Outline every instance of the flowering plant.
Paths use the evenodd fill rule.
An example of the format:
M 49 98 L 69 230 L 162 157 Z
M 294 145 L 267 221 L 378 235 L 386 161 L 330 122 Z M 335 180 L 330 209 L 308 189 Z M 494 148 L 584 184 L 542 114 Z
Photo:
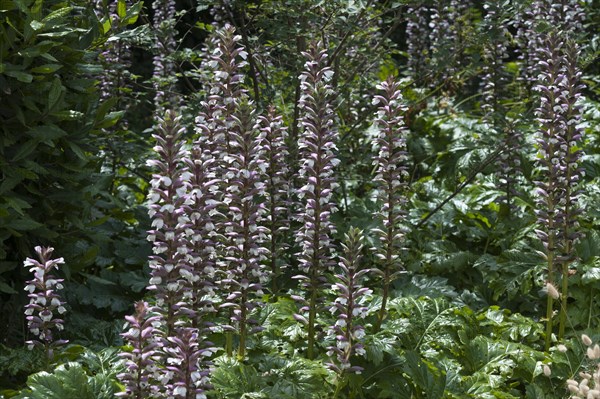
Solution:
M 64 321 L 61 317 L 66 313 L 65 303 L 56 291 L 63 289 L 63 280 L 56 277 L 51 271 L 58 268 L 60 264 L 64 264 L 64 258 L 50 259 L 55 248 L 36 246 L 34 251 L 38 254 L 39 261 L 28 257 L 23 263 L 34 275 L 34 279 L 27 281 L 25 288 L 30 299 L 29 304 L 25 306 L 25 313 L 29 330 L 36 338 L 26 342 L 30 350 L 35 346 L 43 347 L 45 351 L 47 360 L 51 360 L 54 356 L 54 349 L 67 343 L 67 340 L 55 339 L 53 331 L 61 331 L 64 327 Z

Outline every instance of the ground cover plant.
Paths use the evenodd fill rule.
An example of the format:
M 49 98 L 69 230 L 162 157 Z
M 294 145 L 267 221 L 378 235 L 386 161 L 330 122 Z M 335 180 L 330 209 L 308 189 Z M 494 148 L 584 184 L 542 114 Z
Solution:
M 403 398 L 600 398 L 600 325 L 598 293 L 600 288 L 600 188 L 600 4 L 597 0 L 415 1 L 358 1 L 50 0 L 2 0 L 0 4 L 0 319 L 0 398 Z

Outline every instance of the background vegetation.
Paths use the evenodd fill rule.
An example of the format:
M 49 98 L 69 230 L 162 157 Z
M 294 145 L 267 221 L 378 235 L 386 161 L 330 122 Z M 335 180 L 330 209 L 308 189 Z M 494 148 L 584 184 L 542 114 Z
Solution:
M 177 128 L 169 111 L 180 117 L 182 152 L 198 147 L 211 153 L 205 137 L 225 126 L 242 138 L 259 114 L 263 130 L 282 128 L 286 147 L 283 208 L 293 215 L 267 227 L 278 237 L 269 248 L 274 257 L 259 260 L 255 270 L 271 269 L 270 279 L 251 299 L 227 298 L 227 284 L 216 284 L 215 313 L 201 313 L 201 320 L 227 325 L 229 309 L 247 309 L 262 331 L 245 336 L 245 319 L 227 329 L 198 330 L 210 342 L 210 385 L 196 387 L 210 398 L 545 398 L 590 397 L 578 384 L 585 380 L 593 392 L 598 356 L 582 334 L 599 341 L 600 240 L 598 203 L 600 171 L 600 3 L 596 1 L 311 1 L 110 1 L 0 0 L 0 326 L 0 398 L 107 398 L 126 389 L 124 353 L 132 352 L 131 339 L 122 335 L 125 315 L 134 314 L 134 302 L 144 299 L 153 306 L 161 294 L 160 283 L 148 283 L 157 273 L 156 263 L 147 262 L 157 244 L 147 240 L 147 231 L 160 229 L 147 214 L 154 203 L 147 195 L 161 188 L 160 172 L 149 159 L 160 159 L 155 136 Z M 37 245 L 55 247 L 54 254 L 66 260 L 55 273 L 64 279 L 65 323 L 59 337 L 70 340 L 49 359 L 45 351 L 27 349 L 25 342 L 32 339 L 23 310 L 29 299 L 23 288 L 32 277 L 23 263 Z M 311 138 L 311 108 L 322 129 L 334 132 L 332 195 L 322 194 L 331 204 L 331 245 L 312 247 L 323 256 L 322 282 L 307 255 L 306 178 L 311 172 L 304 161 Z M 368 269 L 374 271 L 352 281 L 360 291 L 356 323 L 365 333 L 345 358 L 330 350 L 345 330 L 327 333 L 345 311 L 333 284 L 351 285 L 342 276 Z M 554 197 L 548 133 L 556 120 L 544 114 L 552 111 L 574 126 L 563 159 L 577 153 L 566 187 Z M 400 139 L 393 161 L 401 184 L 386 186 L 382 133 L 390 125 L 389 140 Z M 228 51 L 214 52 L 228 42 L 239 54 L 223 64 L 233 68 L 225 79 L 214 64 L 216 55 L 226 59 Z M 325 76 L 307 75 L 305 51 L 313 55 Z M 381 107 L 389 100 L 383 80 L 398 88 L 387 115 Z M 297 304 L 298 296 L 308 297 L 315 293 L 304 314 Z M 561 220 L 549 210 L 573 204 Z M 269 191 L 250 193 L 259 202 L 275 196 Z M 238 264 L 224 257 L 219 267 L 234 271 Z M 547 243 L 551 235 L 567 237 L 563 246 Z M 567 228 L 553 230 L 550 220 L 570 221 Z M 207 104 L 223 105 L 225 117 L 216 115 Z M 230 241 L 217 236 L 215 256 Z M 295 276 L 307 272 L 311 283 L 303 287 Z M 221 32 L 227 24 L 235 31 L 235 40 Z M 231 181 L 224 179 L 215 192 L 226 192 Z M 361 368 L 360 375 L 341 367 L 343 363 Z M 383 208 L 391 186 L 393 205 Z M 388 209 L 394 209 L 393 222 L 385 224 Z M 547 293 L 556 286 L 556 301 Z M 198 297 L 195 311 L 206 304 Z M 387 244 L 395 257 L 386 258 Z M 553 37 L 561 44 L 547 47 Z M 346 269 L 337 266 L 342 255 Z

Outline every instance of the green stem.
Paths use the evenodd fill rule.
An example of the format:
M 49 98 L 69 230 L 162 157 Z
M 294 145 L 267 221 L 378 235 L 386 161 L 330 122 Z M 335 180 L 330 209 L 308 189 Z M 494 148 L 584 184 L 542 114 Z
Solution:
M 561 304 L 559 324 L 559 332 L 558 339 L 563 339 L 565 332 L 567 317 L 567 312 L 568 288 L 568 283 L 569 263 L 565 261 L 562 266 L 562 276 L 561 299 Z
M 550 348 L 552 335 L 553 325 L 552 319 L 553 315 L 553 300 L 552 296 L 548 292 L 547 296 L 546 325 L 545 349 L 547 352 Z M 548 283 L 553 283 L 553 275 L 554 255 L 553 248 L 554 242 L 553 237 L 549 236 L 548 241 L 547 261 L 548 267 Z
M 311 296 L 309 306 L 308 343 L 307 356 L 309 360 L 313 360 L 314 358 L 315 327 L 316 313 L 317 292 L 317 288 L 315 280 L 314 273 L 315 268 L 313 267 L 311 270 L 311 280 L 313 280 L 311 283 Z

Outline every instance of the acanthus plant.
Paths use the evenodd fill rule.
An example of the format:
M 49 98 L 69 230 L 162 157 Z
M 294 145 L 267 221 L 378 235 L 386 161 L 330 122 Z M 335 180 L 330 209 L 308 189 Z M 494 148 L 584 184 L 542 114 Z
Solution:
M 155 34 L 155 53 L 153 61 L 154 66 L 153 79 L 155 91 L 154 102 L 157 116 L 162 116 L 162 114 L 167 107 L 175 105 L 176 97 L 174 94 L 173 87 L 176 82 L 175 75 L 175 65 L 172 58 L 177 46 L 175 39 L 175 22 L 176 4 L 175 0 L 154 0 L 152 6 L 154 13 L 152 24 Z
M 191 174 L 185 167 L 184 160 L 187 154 L 183 147 L 182 135 L 184 130 L 179 124 L 179 118 L 172 112 L 168 112 L 164 119 L 159 119 L 158 131 L 153 136 L 158 143 L 154 148 L 160 158 L 146 162 L 158 172 L 153 175 L 149 197 L 149 214 L 152 219 L 153 229 L 149 231 L 148 240 L 153 243 L 153 254 L 150 258 L 151 279 L 148 290 L 152 291 L 156 299 L 156 311 L 162 316 L 161 320 L 165 325 L 166 336 L 174 335 L 178 319 L 194 314 L 186 310 L 188 305 L 184 302 L 189 298 L 190 293 L 188 289 L 194 278 L 194 272 L 188 256 L 190 249 L 186 234 L 186 229 L 190 222 L 186 207 L 189 205 L 188 191 Z
M 257 307 L 263 294 L 263 285 L 268 282 L 269 276 L 263 263 L 269 250 L 264 246 L 268 239 L 268 231 L 263 225 L 266 210 L 263 201 L 265 194 L 264 173 L 267 165 L 264 159 L 263 137 L 255 125 L 253 105 L 244 95 L 237 102 L 236 111 L 232 116 L 234 124 L 229 132 L 231 153 L 227 154 L 224 160 L 228 166 L 224 173 L 228 183 L 223 196 L 223 201 L 227 208 L 224 229 L 226 249 L 223 261 L 224 267 L 220 272 L 225 276 L 220 280 L 221 292 L 229 294 L 221 307 L 230 309 L 231 328 L 235 330 L 239 339 L 237 354 L 238 358 L 244 359 L 248 337 L 252 332 L 260 331 L 261 327 L 250 315 L 253 309 Z M 226 348 L 228 354 L 232 356 L 232 341 L 228 340 Z
M 207 399 L 205 392 L 210 386 L 208 363 L 205 359 L 211 357 L 215 351 L 212 347 L 202 346 L 206 344 L 199 332 L 198 329 L 189 327 L 180 327 L 176 336 L 168 337 L 169 345 L 165 347 L 166 359 L 166 367 L 167 371 L 171 376 L 170 381 L 166 386 L 166 390 L 169 398 L 178 399 Z
M 483 29 L 489 33 L 489 41 L 483 49 L 483 64 L 482 89 L 483 95 L 481 108 L 484 112 L 484 118 L 493 128 L 497 132 L 502 132 L 502 144 L 504 149 L 499 156 L 499 168 L 498 172 L 500 189 L 506 194 L 500 199 L 509 206 L 514 206 L 513 198 L 519 195 L 518 189 L 519 177 L 522 173 L 521 168 L 520 150 L 522 143 L 522 133 L 506 118 L 506 109 L 502 101 L 510 96 L 506 89 L 509 82 L 509 74 L 504 63 L 509 58 L 508 49 L 511 37 L 508 25 L 508 21 L 502 14 L 502 9 L 498 3 L 490 2 L 484 5 L 486 12 L 483 22 Z
M 131 75 L 129 71 L 131 64 L 131 48 L 129 44 L 121 39 L 114 38 L 104 43 L 103 50 L 98 57 L 104 69 L 100 77 L 99 86 L 102 100 L 107 100 L 114 97 L 121 99 Z M 123 1 L 123 7 L 117 7 L 117 2 L 111 2 L 107 5 L 105 0 L 95 0 L 95 6 L 103 21 L 108 19 L 113 35 L 115 35 L 122 32 L 129 21 L 122 21 L 126 14 L 121 8 L 126 9 L 130 9 L 132 5 L 130 1 Z M 120 109 L 126 108 L 124 104 L 120 104 Z
M 448 89 L 453 89 L 448 85 L 459 76 L 459 68 L 463 60 L 462 54 L 464 53 L 464 27 L 467 11 L 470 6 L 470 0 L 446 0 L 444 1 L 434 2 L 430 8 L 430 20 L 429 24 L 431 41 L 430 41 L 428 65 L 436 70 L 437 76 L 430 80 L 434 85 L 441 85 Z
M 204 339 L 209 326 L 204 322 L 202 317 L 212 302 L 203 296 L 212 292 L 211 273 L 200 259 L 195 235 L 202 232 L 195 231 L 195 213 L 198 195 L 189 193 L 196 187 L 198 177 L 187 168 L 190 163 L 187 151 L 183 147 L 183 130 L 179 118 L 171 111 L 166 114 L 165 119 L 160 119 L 154 137 L 157 141 L 155 148 L 161 159 L 148 161 L 149 165 L 159 170 L 153 176 L 149 198 L 153 230 L 149 231 L 149 240 L 153 242 L 154 255 L 150 257 L 151 276 L 149 290 L 154 292 L 157 304 L 151 309 L 158 314 L 153 338 L 158 344 L 156 370 L 156 379 L 160 384 L 160 392 L 174 398 L 190 399 L 204 396 L 209 363 L 204 358 L 212 356 L 215 350 L 210 342 Z
M 545 33 L 551 30 L 567 32 L 576 35 L 582 30 L 585 14 L 579 0 L 534 0 L 518 14 L 514 23 L 517 27 L 516 37 L 518 45 L 519 58 L 524 62 L 521 71 L 521 79 L 531 88 L 535 86 L 540 72 L 538 65 L 543 56 L 538 50 L 543 44 Z
M 65 303 L 56 291 L 63 289 L 63 279 L 59 279 L 52 273 L 54 269 L 58 269 L 60 265 L 65 263 L 63 258 L 50 259 L 55 248 L 36 246 L 35 251 L 38 256 L 39 260 L 28 258 L 24 261 L 24 267 L 34 274 L 34 278 L 26 282 L 25 291 L 28 291 L 29 303 L 24 307 L 29 331 L 37 338 L 25 342 L 31 350 L 36 346 L 43 348 L 47 363 L 54 359 L 54 350 L 69 342 L 55 338 L 54 331 L 62 331 L 64 327 L 64 321 L 61 317 L 66 313 Z
M 213 33 L 206 50 L 206 58 L 202 64 L 203 69 L 212 71 L 211 78 L 206 78 L 206 99 L 200 103 L 201 111 L 195 121 L 196 126 L 195 130 L 197 139 L 193 142 L 192 159 L 195 169 L 201 168 L 203 182 L 201 187 L 197 187 L 194 192 L 196 197 L 201 196 L 201 201 L 208 212 L 209 220 L 207 226 L 210 230 L 209 234 L 213 245 L 223 238 L 223 213 L 225 209 L 223 202 L 223 194 L 227 186 L 227 181 L 224 175 L 227 165 L 224 160 L 229 151 L 230 138 L 229 131 L 233 125 L 232 115 L 238 99 L 244 92 L 241 86 L 243 79 L 240 69 L 246 64 L 243 60 L 247 56 L 244 50 L 236 44 L 241 40 L 241 36 L 235 35 L 235 29 L 229 24 Z M 221 257 L 222 253 L 218 251 L 216 246 L 211 246 L 214 258 Z
M 268 107 L 267 116 L 259 116 L 259 126 L 263 135 L 266 167 L 266 184 L 265 191 L 267 195 L 266 212 L 267 226 L 270 231 L 269 256 L 268 262 L 271 274 L 271 294 L 276 297 L 279 291 L 278 280 L 281 270 L 285 265 L 285 251 L 288 247 L 287 243 L 289 230 L 291 201 L 290 197 L 291 189 L 289 182 L 290 172 L 288 165 L 289 155 L 286 144 L 287 134 L 287 128 L 283 126 L 282 117 L 277 115 L 274 107 Z
M 408 65 L 412 72 L 415 80 L 423 80 L 423 72 L 427 65 L 427 56 L 429 52 L 429 8 L 424 5 L 416 5 L 418 6 L 408 8 L 407 11 L 408 18 L 406 28 L 406 35 L 408 59 Z
M 535 231 L 545 246 L 544 256 L 547 263 L 547 284 L 554 285 L 559 272 L 562 278 L 559 339 L 563 337 L 565 332 L 568 290 L 569 267 L 575 256 L 573 244 L 579 237 L 577 217 L 581 211 L 577 206 L 578 191 L 577 187 L 579 179 L 583 172 L 578 166 L 582 153 L 579 147 L 582 137 L 582 132 L 578 127 L 581 117 L 581 111 L 577 103 L 582 86 L 578 83 L 581 75 L 577 68 L 578 50 L 571 40 L 565 38 L 562 32 L 553 32 L 546 37 L 542 47 L 538 50 L 541 57 L 539 64 L 541 72 L 539 82 L 535 89 L 540 92 L 540 105 L 536 111 L 536 115 L 540 128 L 538 141 L 539 151 L 539 163 L 543 173 L 543 180 L 537 181 L 538 205 L 537 213 L 539 229 Z M 553 296 L 548 295 L 547 306 L 546 346 L 549 348 L 553 324 Z
M 240 181 L 233 178 L 244 168 L 244 162 L 256 162 L 244 157 L 239 157 L 240 148 L 245 149 L 243 141 L 254 134 L 243 130 L 248 127 L 239 125 L 247 122 L 247 116 L 242 115 L 238 109 L 245 94 L 242 84 L 244 76 L 241 72 L 248 54 L 239 44 L 241 37 L 235 34 L 235 28 L 228 24 L 216 30 L 206 50 L 207 58 L 203 65 L 212 72 L 212 79 L 206 81 L 207 99 L 201 102 L 202 112 L 196 120 L 196 129 L 198 137 L 194 144 L 194 162 L 201 164 L 205 175 L 204 188 L 200 190 L 204 205 L 209 212 L 210 239 L 214 245 L 211 249 L 216 272 L 215 281 L 216 287 L 221 295 L 219 309 L 228 312 L 228 319 L 220 327 L 226 330 L 226 353 L 233 355 L 233 334 L 236 330 L 245 342 L 248 331 L 248 312 L 253 305 L 249 297 L 253 291 L 261 291 L 254 283 L 239 290 L 240 285 L 246 283 L 237 280 L 233 275 L 240 274 L 247 278 L 247 273 L 257 273 L 257 270 L 246 270 L 247 262 L 255 264 L 249 252 L 240 256 L 239 251 L 247 251 L 241 243 L 239 250 L 237 240 L 243 239 L 235 235 L 244 233 L 239 231 L 248 227 L 249 219 L 242 220 L 239 213 L 246 204 L 240 204 L 239 193 L 233 191 L 239 188 Z M 243 357 L 246 343 L 239 346 L 238 355 Z M 257 215 L 253 213 L 243 215 L 251 219 Z M 248 103 L 243 112 L 252 112 Z M 255 239 L 256 232 L 251 232 L 251 241 Z M 252 241 L 246 245 L 254 245 L 259 241 Z M 243 199 L 248 195 L 241 192 Z M 250 190 L 249 186 L 243 188 Z
M 344 256 L 340 258 L 339 266 L 340 272 L 335 275 L 336 281 L 332 286 L 333 291 L 337 292 L 338 296 L 334 301 L 330 309 L 333 314 L 337 314 L 337 320 L 331 330 L 335 337 L 336 345 L 328 348 L 333 361 L 328 366 L 337 373 L 339 379 L 343 380 L 348 373 L 361 373 L 362 367 L 351 365 L 351 358 L 356 355 L 365 355 L 365 350 L 362 343 L 365 334 L 365 330 L 358 320 L 366 318 L 368 308 L 361 303 L 364 296 L 370 294 L 371 290 L 363 286 L 363 282 L 370 269 L 361 269 L 361 265 L 364 238 L 362 230 L 352 227 L 345 237 L 345 243 L 343 247 Z M 338 381 L 335 398 L 342 384 Z
M 337 185 L 334 178 L 334 167 L 340 163 L 336 156 L 336 145 L 337 133 L 334 127 L 334 114 L 332 104 L 332 89 L 328 82 L 332 79 L 333 71 L 327 65 L 327 52 L 314 43 L 308 51 L 302 54 L 307 58 L 305 69 L 300 76 L 302 94 L 299 101 L 299 106 L 302 113 L 299 123 L 302 131 L 298 146 L 301 154 L 299 179 L 303 185 L 297 192 L 304 206 L 299 217 L 302 225 L 296 239 L 302 248 L 299 257 L 299 269 L 303 274 L 294 277 L 299 280 L 299 287 L 306 292 L 306 298 L 294 297 L 304 304 L 301 308 L 302 313 L 308 312 L 308 319 L 301 314 L 295 316 L 307 325 L 308 336 L 307 343 L 307 357 L 312 360 L 315 355 L 315 348 L 317 313 L 323 306 L 323 289 L 327 283 L 325 275 L 335 264 L 333 253 L 334 247 L 331 236 L 336 230 L 330 219 L 331 214 L 338 209 L 332 200 L 333 190 Z
M 375 122 L 378 132 L 374 142 L 374 146 L 377 153 L 374 163 L 376 170 L 374 181 L 377 188 L 378 198 L 383 206 L 376 216 L 382 224 L 382 228 L 373 229 L 379 240 L 379 246 L 376 250 L 376 255 L 382 266 L 376 270 L 381 276 L 383 285 L 381 308 L 378 313 L 376 330 L 379 330 L 386 314 L 386 308 L 392 281 L 403 271 L 401 255 L 404 233 L 401 224 L 405 217 L 407 166 L 406 137 L 409 131 L 405 126 L 403 118 L 407 108 L 403 103 L 403 97 L 398 83 L 391 77 L 377 86 L 383 93 L 374 97 L 373 104 L 378 105 L 378 110 Z
M 157 358 L 160 358 L 158 351 L 160 347 L 158 341 L 154 339 L 157 334 L 155 330 L 160 326 L 160 316 L 149 314 L 148 302 L 140 301 L 135 304 L 135 314 L 131 316 L 126 316 L 125 332 L 121 334 L 124 340 L 131 350 L 124 351 L 120 355 L 125 361 L 126 370 L 117 376 L 125 386 L 125 390 L 116 396 L 131 399 L 157 398 L 160 391 L 154 376 L 157 369 Z

